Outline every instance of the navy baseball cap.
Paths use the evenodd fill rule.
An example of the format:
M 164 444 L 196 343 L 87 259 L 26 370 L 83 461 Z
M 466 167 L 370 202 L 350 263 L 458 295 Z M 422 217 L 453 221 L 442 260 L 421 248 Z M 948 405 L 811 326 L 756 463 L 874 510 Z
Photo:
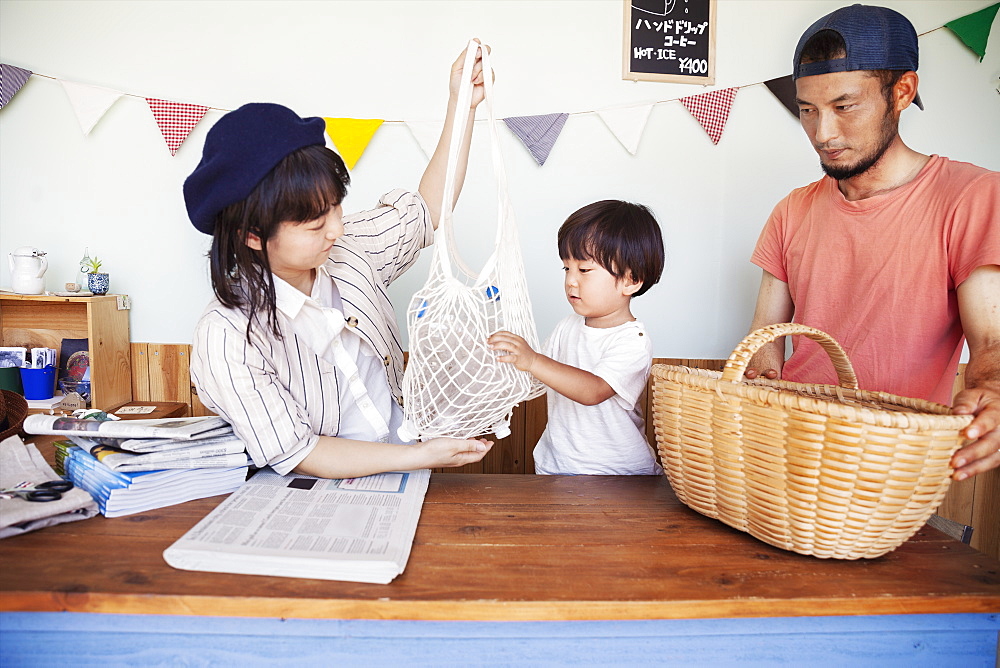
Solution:
M 905 16 L 889 8 L 855 4 L 834 11 L 813 23 L 801 36 L 796 47 L 793 62 L 793 79 L 834 72 L 886 70 L 917 71 L 919 54 L 917 35 L 913 25 Z M 809 63 L 800 63 L 803 48 L 814 35 L 822 30 L 830 30 L 840 34 L 845 44 L 845 57 Z M 918 94 L 914 101 L 920 109 L 924 108 Z
M 225 115 L 208 131 L 201 161 L 184 183 L 183 190 L 189 216 L 196 229 L 207 234 L 213 234 L 216 215 L 226 207 L 247 198 L 264 177 L 284 158 L 298 149 L 313 145 L 325 146 L 325 121 L 318 117 L 302 118 L 286 106 L 270 103 L 249 103 Z

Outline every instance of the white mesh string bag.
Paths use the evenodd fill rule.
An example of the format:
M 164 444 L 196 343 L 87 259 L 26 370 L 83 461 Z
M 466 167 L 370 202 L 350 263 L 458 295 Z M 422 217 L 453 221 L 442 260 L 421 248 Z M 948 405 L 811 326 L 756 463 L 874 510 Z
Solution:
M 485 91 L 494 173 L 498 189 L 497 230 L 494 250 L 478 273 L 471 271 L 456 252 L 452 212 L 459 148 L 464 140 L 472 92 L 471 81 L 464 80 L 460 89 L 448 160 L 440 223 L 437 228 L 429 276 L 424 286 L 412 297 L 408 309 L 409 356 L 403 382 L 405 420 L 398 434 L 405 440 L 443 436 L 470 438 L 493 432 L 500 439 L 510 434 L 509 423 L 513 408 L 520 402 L 542 394 L 545 388 L 528 373 L 517 370 L 513 364 L 497 362 L 499 354 L 488 347 L 487 338 L 498 330 L 507 330 L 524 338 L 536 350 L 539 344 L 529 299 L 515 218 L 511 207 L 493 105 L 493 78 L 487 51 L 474 41 L 469 44 L 463 73 L 471 73 L 477 49 L 482 51 Z

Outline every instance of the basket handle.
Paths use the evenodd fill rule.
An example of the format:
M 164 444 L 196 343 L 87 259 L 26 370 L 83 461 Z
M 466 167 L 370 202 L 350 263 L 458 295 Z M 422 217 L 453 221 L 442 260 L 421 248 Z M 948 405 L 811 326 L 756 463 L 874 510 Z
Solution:
M 830 357 L 837 375 L 840 386 L 849 389 L 858 389 L 858 381 L 850 361 L 841 346 L 829 335 L 817 329 L 798 323 L 778 323 L 761 328 L 750 333 L 739 343 L 725 364 L 721 380 L 732 382 L 741 382 L 751 357 L 765 345 L 787 335 L 803 335 L 819 343 Z

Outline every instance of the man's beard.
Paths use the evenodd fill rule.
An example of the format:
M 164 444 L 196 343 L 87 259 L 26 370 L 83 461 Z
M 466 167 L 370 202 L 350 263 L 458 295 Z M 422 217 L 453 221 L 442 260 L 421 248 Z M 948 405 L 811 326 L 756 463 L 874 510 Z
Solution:
M 864 173 L 878 163 L 898 135 L 898 127 L 891 114 L 886 114 L 881 127 L 881 140 L 876 148 L 853 165 L 841 166 L 831 166 L 821 162 L 821 167 L 827 175 L 839 181 L 849 179 Z

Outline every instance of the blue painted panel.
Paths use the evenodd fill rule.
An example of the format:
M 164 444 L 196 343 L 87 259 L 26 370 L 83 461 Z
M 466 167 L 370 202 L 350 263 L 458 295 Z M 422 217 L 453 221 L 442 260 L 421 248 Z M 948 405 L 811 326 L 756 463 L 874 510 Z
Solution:
M 778 664 L 821 666 L 992 667 L 996 666 L 1000 615 L 936 615 L 699 620 L 650 620 L 630 622 L 436 622 L 364 620 L 296 620 L 81 614 L 73 613 L 0 613 L 0 666 L 100 665 L 273 666 L 315 661 L 324 666 L 337 662 L 369 668 L 406 664 L 416 666 L 589 665 L 772 666 Z

